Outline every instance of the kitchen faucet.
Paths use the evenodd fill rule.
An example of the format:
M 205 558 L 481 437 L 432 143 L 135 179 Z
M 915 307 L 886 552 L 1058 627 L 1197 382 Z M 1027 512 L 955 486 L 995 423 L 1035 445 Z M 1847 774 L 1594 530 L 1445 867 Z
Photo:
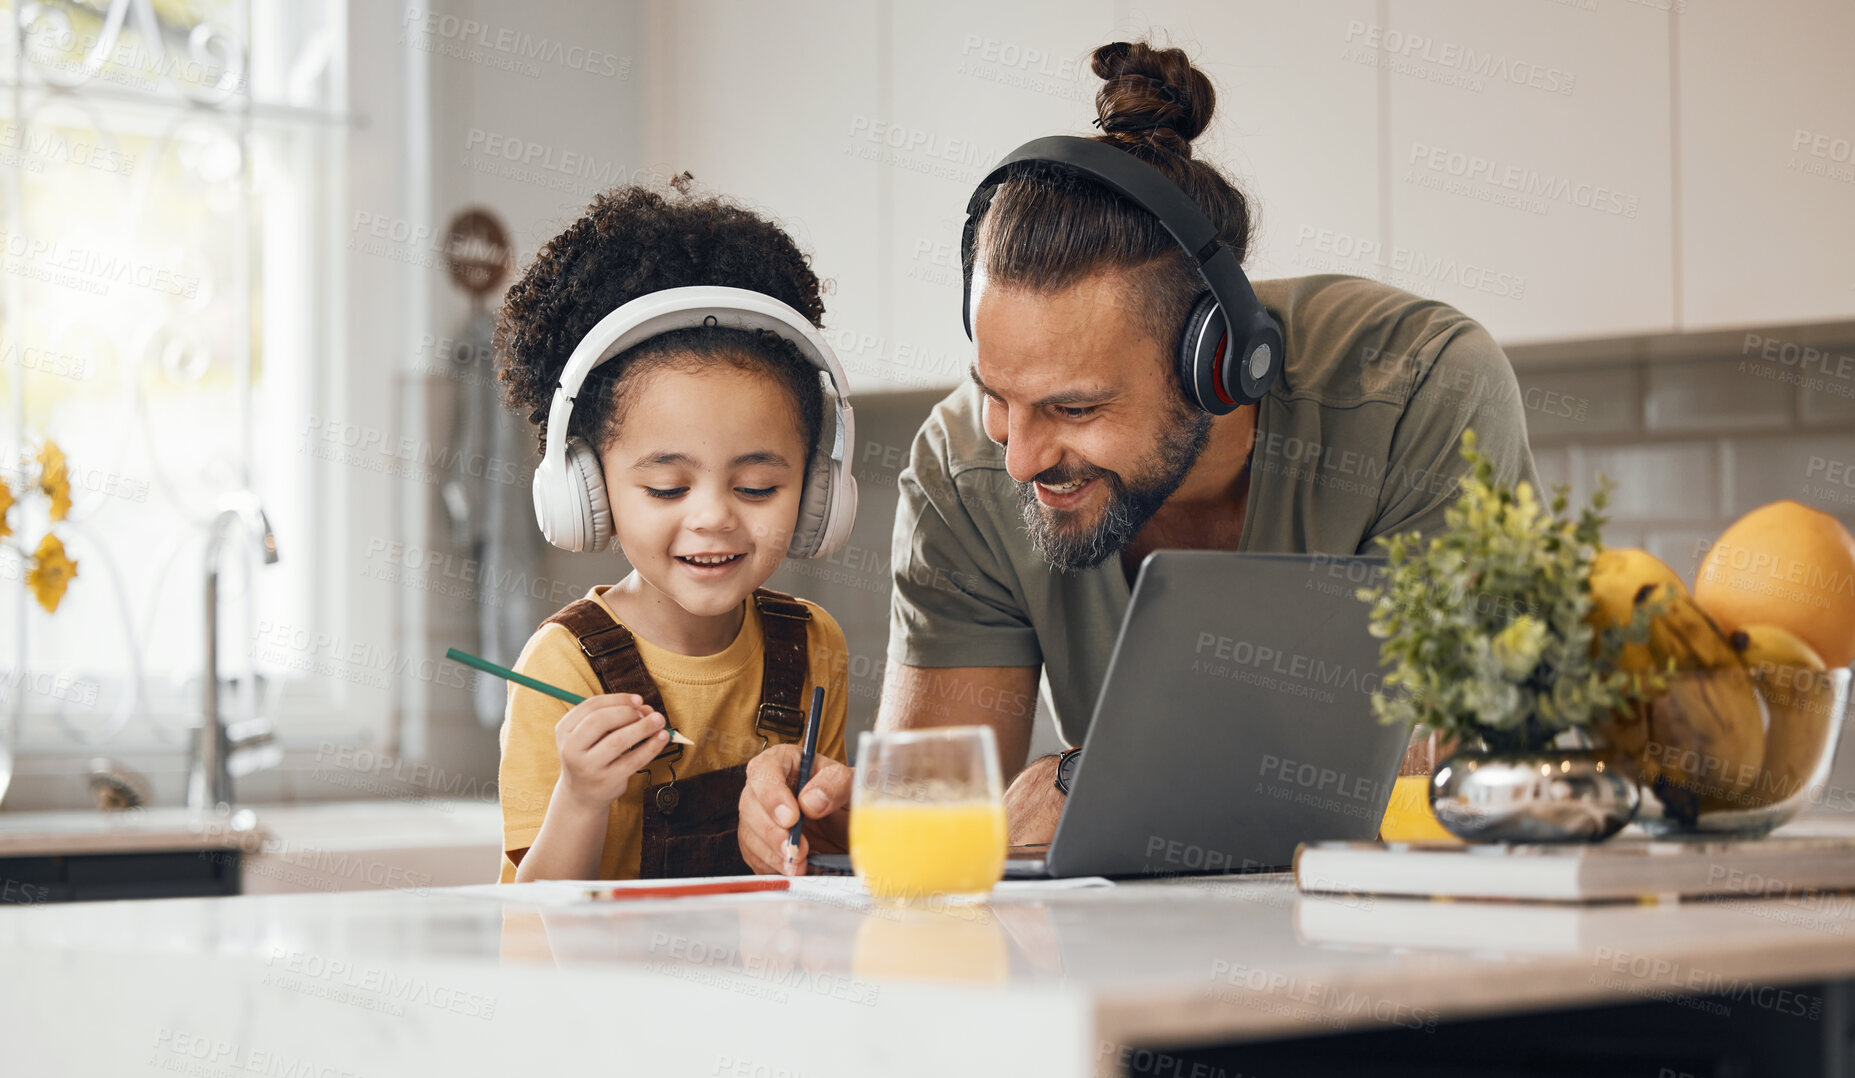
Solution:
M 210 525 L 205 553 L 205 621 L 202 719 L 193 743 L 187 789 L 187 809 L 196 812 L 230 807 L 233 799 L 231 759 L 235 752 L 249 757 L 248 750 L 268 745 L 274 738 L 267 721 L 252 723 L 262 728 L 235 737 L 220 713 L 218 663 L 218 581 L 221 561 L 230 534 L 235 528 L 258 542 L 264 564 L 275 564 L 278 558 L 274 533 L 255 495 L 243 492 L 232 496 Z M 281 754 L 272 746 L 267 754 L 271 759 L 256 766 L 266 766 Z

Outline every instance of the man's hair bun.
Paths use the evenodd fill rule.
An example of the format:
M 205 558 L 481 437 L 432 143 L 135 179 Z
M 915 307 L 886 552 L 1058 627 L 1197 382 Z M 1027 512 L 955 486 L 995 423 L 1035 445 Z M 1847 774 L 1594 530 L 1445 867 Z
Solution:
M 1176 48 L 1155 48 L 1143 42 L 1113 42 L 1097 48 L 1092 55 L 1092 71 L 1105 82 L 1096 95 L 1097 119 L 1093 122 L 1104 131 L 1102 140 L 1130 147 L 1141 142 L 1188 157 L 1192 154 L 1189 143 L 1207 128 L 1215 107 L 1215 94 L 1210 80 L 1194 67 L 1184 51 Z
M 1168 369 L 1188 312 L 1206 286 L 1193 252 L 1186 252 L 1154 214 L 1072 167 L 1045 162 L 1027 162 L 1013 168 L 979 214 L 964 270 L 983 273 L 990 282 L 1052 293 L 1102 270 L 1125 271 L 1131 300 Z M 1249 206 L 1241 191 L 1212 161 L 1192 157 L 1191 142 L 1209 126 L 1216 100 L 1211 82 L 1180 50 L 1121 40 L 1092 51 L 1092 70 L 1105 81 L 1095 97 L 1101 134 L 1094 139 L 1129 155 L 1169 180 L 1207 216 L 1222 243 L 1243 260 L 1252 230 Z

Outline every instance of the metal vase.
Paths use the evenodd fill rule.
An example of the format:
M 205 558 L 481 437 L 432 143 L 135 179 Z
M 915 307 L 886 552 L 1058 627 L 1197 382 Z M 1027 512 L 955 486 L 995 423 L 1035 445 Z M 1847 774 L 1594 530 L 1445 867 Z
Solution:
M 1451 833 L 1469 842 L 1546 843 L 1597 842 L 1609 838 L 1631 821 L 1639 805 L 1639 790 L 1599 753 L 1590 750 L 1546 749 L 1525 752 L 1459 751 L 1438 764 L 1430 785 L 1430 804 L 1439 823 Z

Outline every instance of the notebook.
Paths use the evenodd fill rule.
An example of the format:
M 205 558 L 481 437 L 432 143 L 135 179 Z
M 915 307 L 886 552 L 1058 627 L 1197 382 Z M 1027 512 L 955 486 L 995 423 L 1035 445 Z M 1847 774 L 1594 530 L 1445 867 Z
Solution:
M 1627 833 L 1607 842 L 1589 845 L 1327 842 L 1304 844 L 1297 850 L 1294 867 L 1298 887 L 1305 892 L 1588 903 L 1703 896 L 1776 898 L 1855 889 L 1855 839 L 1832 837 L 1776 837 L 1739 841 L 1692 841 L 1658 840 Z

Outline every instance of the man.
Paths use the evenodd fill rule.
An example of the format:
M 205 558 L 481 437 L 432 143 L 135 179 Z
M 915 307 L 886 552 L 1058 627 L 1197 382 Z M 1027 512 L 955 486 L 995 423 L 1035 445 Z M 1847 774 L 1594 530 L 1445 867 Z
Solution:
M 1376 554 L 1378 536 L 1439 529 L 1466 467 L 1458 452 L 1462 433 L 1472 426 L 1501 483 L 1537 482 L 1512 367 L 1484 329 L 1453 308 L 1368 280 L 1333 275 L 1256 283 L 1255 293 L 1283 330 L 1286 364 L 1264 400 L 1215 416 L 1188 402 L 1173 360 L 1187 312 L 1204 287 L 1194 262 L 1147 211 L 1063 169 L 1028 168 L 1001 184 L 982 213 L 968 260 L 975 355 L 970 380 L 937 405 L 920 430 L 899 483 L 889 655 L 878 730 L 983 723 L 993 727 L 1010 785 L 1005 799 L 1013 844 L 1049 841 L 1066 798 L 1056 755 L 1026 763 L 1040 679 L 1066 742 L 1081 744 L 1141 558 L 1157 548 Z M 1208 119 L 1211 92 L 1194 68 L 1179 77 L 1175 51 L 1121 45 L 1097 50 L 1096 73 L 1153 92 L 1155 101 L 1106 98 L 1102 137 L 1163 172 L 1213 220 L 1221 242 L 1241 255 L 1250 235 L 1247 203 L 1217 170 L 1180 150 Z M 797 750 L 779 745 L 753 761 L 739 811 L 742 855 L 758 871 L 803 872 L 807 853 L 842 850 L 852 770 L 824 760 L 796 802 Z M 790 858 L 780 844 L 803 807 L 807 836 Z M 1103 70 L 1102 52 L 1119 47 L 1147 51 L 1119 58 L 1135 71 Z M 1161 71 L 1190 85 L 1155 87 Z

